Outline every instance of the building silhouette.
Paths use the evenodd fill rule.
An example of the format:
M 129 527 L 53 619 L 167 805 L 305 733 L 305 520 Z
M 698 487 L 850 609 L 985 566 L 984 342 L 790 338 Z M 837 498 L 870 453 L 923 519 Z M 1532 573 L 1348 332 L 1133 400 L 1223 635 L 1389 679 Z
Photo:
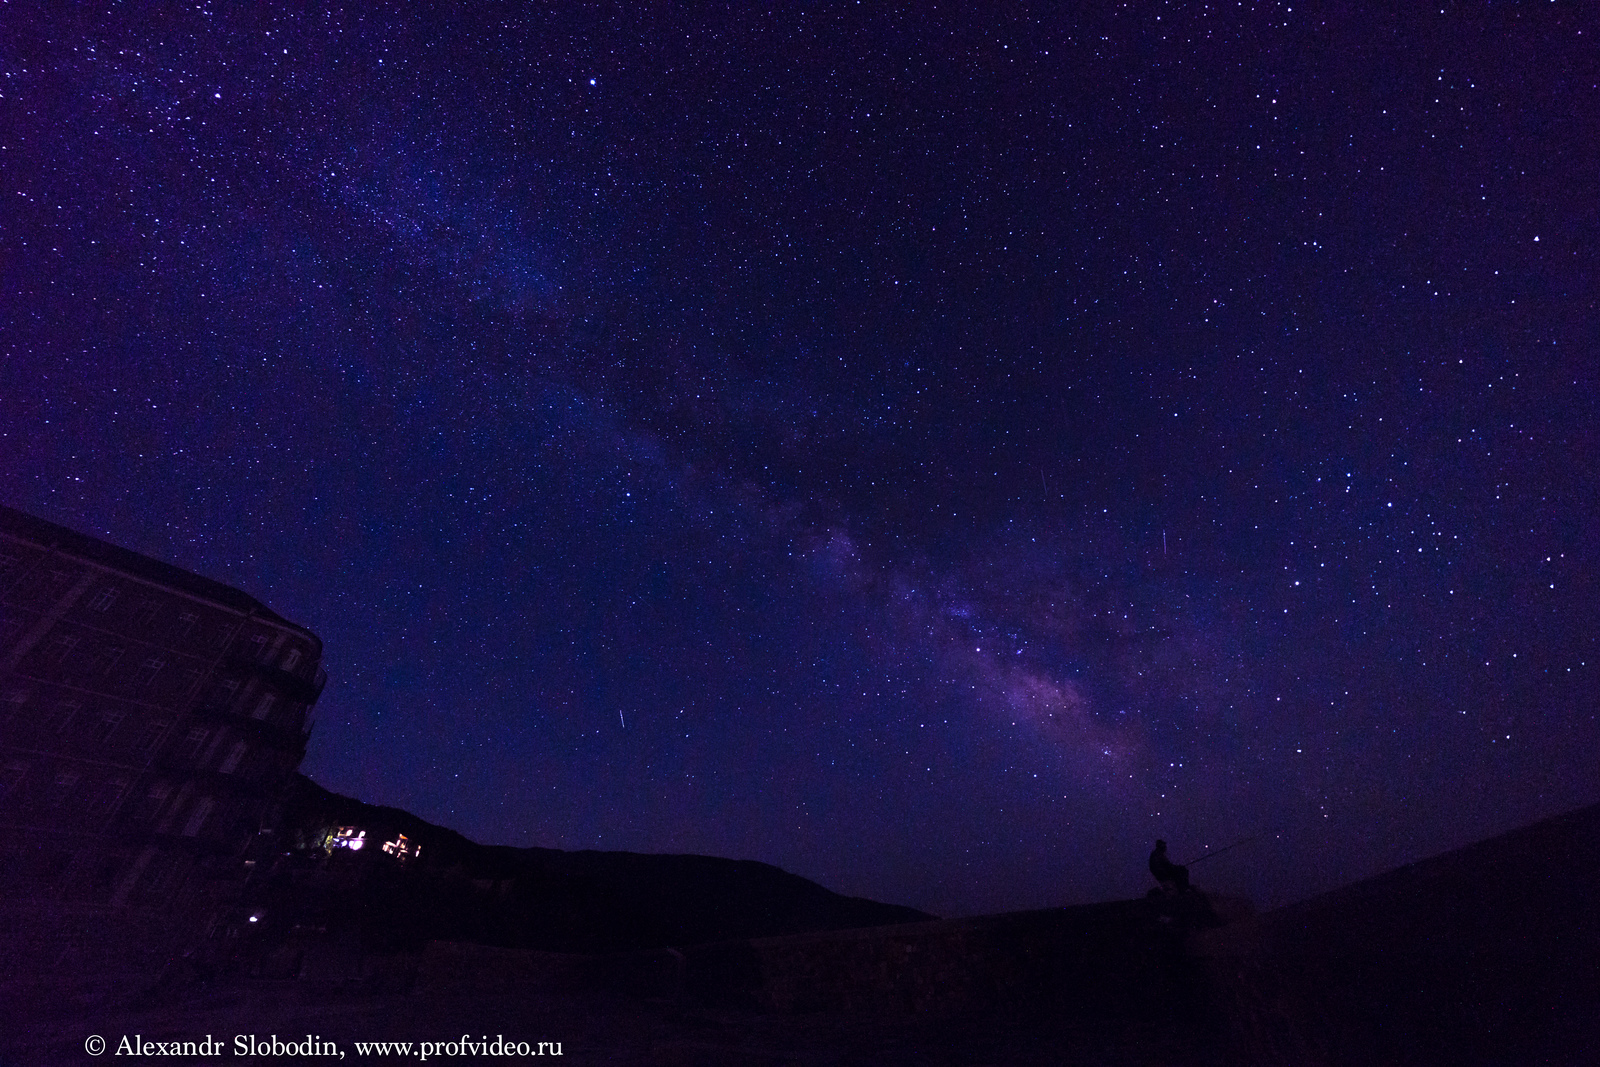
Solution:
M 0 506 L 0 900 L 210 911 L 247 877 L 263 829 L 272 827 L 281 796 L 305 753 L 311 710 L 325 683 L 319 638 L 236 589 L 12 509 Z

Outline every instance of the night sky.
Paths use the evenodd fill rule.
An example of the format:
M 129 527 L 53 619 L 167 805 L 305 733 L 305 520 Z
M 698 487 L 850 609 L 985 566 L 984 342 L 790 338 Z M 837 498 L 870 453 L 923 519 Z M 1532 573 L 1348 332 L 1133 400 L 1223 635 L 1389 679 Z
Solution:
M 1265 833 L 1193 873 L 1198 884 L 1278 904 L 1600 798 L 1597 373 L 1600 362 L 1600 22 L 1587 4 L 1322 5 L 1288 4 L 461 5 L 332 11 L 266 5 L 120 5 L 108 13 L 23 1 L 0 8 L 0 501 L 240 587 L 323 637 L 329 678 L 303 769 L 327 788 L 410 810 L 488 843 L 723 855 L 767 861 L 841 891 L 959 915 L 1142 895 L 1155 836 L 1179 859 Z

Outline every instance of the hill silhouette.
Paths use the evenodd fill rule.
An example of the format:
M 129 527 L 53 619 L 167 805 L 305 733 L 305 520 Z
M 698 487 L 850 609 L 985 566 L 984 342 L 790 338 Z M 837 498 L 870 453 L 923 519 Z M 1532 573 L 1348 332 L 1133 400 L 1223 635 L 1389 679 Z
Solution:
M 249 905 L 262 915 L 258 938 L 310 931 L 329 937 L 355 938 L 374 949 L 414 949 L 431 940 L 465 941 L 494 946 L 568 952 L 619 951 L 913 922 L 933 918 L 915 909 L 845 896 L 763 862 L 701 856 L 483 845 L 401 809 L 372 805 L 331 792 L 300 774 L 284 803 L 280 851 L 248 896 Z M 358 827 L 370 844 L 358 852 L 318 847 L 339 827 Z M 382 851 L 380 845 L 404 835 L 417 858 L 403 863 Z
M 570 1054 L 608 1063 L 1054 1064 L 1068 1062 L 1227 1064 L 1592 1064 L 1600 1047 L 1600 922 L 1594 909 L 1600 805 L 1569 812 L 1261 915 L 1247 916 L 1223 899 L 1154 894 L 1142 899 L 948 920 L 838 895 L 768 865 L 711 858 L 486 847 L 399 809 L 370 806 L 299 780 L 286 808 L 280 847 L 259 858 L 242 904 L 258 919 L 239 939 L 213 935 L 195 945 L 136 909 L 13 908 L 0 958 L 0 1063 L 69 1063 L 89 1032 L 156 1035 L 313 1033 L 344 1048 L 377 1037 L 418 1041 L 471 1032 L 560 1039 Z M 375 844 L 403 832 L 424 851 L 407 864 L 374 848 L 328 852 L 315 844 L 335 826 L 359 826 Z
M 1245 1040 L 1251 1059 L 1262 1062 L 1447 1064 L 1492 1063 L 1588 1064 L 1600 1061 L 1600 915 L 1594 906 L 1600 877 L 1600 805 L 1591 805 L 1395 869 L 1195 938 L 1190 948 L 1205 962 L 1217 1000 Z

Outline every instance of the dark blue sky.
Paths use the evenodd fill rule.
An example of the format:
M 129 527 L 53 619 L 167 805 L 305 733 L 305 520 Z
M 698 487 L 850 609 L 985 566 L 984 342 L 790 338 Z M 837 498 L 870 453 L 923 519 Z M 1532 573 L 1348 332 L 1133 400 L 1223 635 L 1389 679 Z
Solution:
M 1044 15 L 1021 5 L 479 5 L 306 12 L 267 4 L 83 12 L 12 2 L 0 14 L 0 488 L 3 502 L 237 585 L 324 637 L 330 679 L 304 769 L 329 788 L 406 808 L 487 842 L 714 854 L 766 860 L 840 890 L 956 915 L 1140 894 L 1150 840 L 1165 836 L 1179 859 L 1270 829 L 1271 835 L 1196 870 L 1196 881 L 1278 903 L 1600 797 L 1596 559 L 1600 26 L 1580 3 L 1478 3 L 1406 12 L 1316 4 L 1086 4 Z

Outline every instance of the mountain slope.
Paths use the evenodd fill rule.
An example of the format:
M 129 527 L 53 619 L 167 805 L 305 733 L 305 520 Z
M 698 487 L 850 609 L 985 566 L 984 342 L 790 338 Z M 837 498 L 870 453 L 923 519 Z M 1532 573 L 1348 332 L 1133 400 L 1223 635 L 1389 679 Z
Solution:
M 486 846 L 399 809 L 369 805 L 325 789 L 299 775 L 284 806 L 283 834 L 291 852 L 264 883 L 262 900 L 280 928 L 286 923 L 353 932 L 369 943 L 412 947 L 428 940 L 461 940 L 493 945 L 566 951 L 608 951 L 912 922 L 932 917 L 914 909 L 841 895 L 768 864 L 695 855 L 667 855 Z M 340 848 L 324 859 L 316 848 L 335 827 L 358 827 L 369 844 L 357 854 Z M 421 850 L 415 860 L 401 864 L 378 846 L 400 834 Z

